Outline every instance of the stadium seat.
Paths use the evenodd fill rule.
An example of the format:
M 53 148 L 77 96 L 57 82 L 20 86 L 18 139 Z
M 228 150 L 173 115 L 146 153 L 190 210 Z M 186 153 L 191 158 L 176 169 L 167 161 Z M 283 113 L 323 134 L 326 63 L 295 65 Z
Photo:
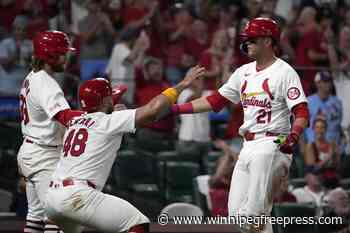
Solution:
M 350 178 L 350 156 L 348 155 L 346 156 L 342 159 L 341 166 L 341 174 L 342 178 Z
M 158 190 L 156 189 L 158 181 L 157 178 L 157 174 L 154 169 L 157 168 L 155 158 L 148 153 L 139 151 L 123 150 L 125 151 L 119 151 L 113 171 L 114 176 L 118 187 L 118 189 L 124 189 L 137 192 L 144 191 L 146 192 Z
M 164 198 L 166 203 L 177 201 L 184 202 L 193 202 L 193 178 L 199 175 L 199 165 L 191 162 L 182 162 L 170 161 L 166 162 L 162 161 L 159 164 L 161 175 L 163 181 L 162 185 L 162 189 L 164 193 Z
M 182 159 L 179 155 L 177 151 L 173 150 L 174 151 L 166 151 L 158 152 L 156 156 L 157 156 L 158 161 L 181 161 Z
M 289 183 L 293 188 L 293 189 L 301 187 L 304 187 L 306 184 L 306 182 L 304 178 L 293 178 L 295 179 L 290 179 Z
M 222 156 L 222 152 L 220 151 L 210 151 L 208 154 L 207 159 L 206 157 L 207 161 L 208 169 L 208 174 L 212 175 L 213 174 L 215 173 L 216 168 L 217 164 L 217 160 Z
M 1 189 L 0 190 L 0 212 L 9 212 L 10 210 L 10 206 L 12 202 L 12 193 L 11 193 L 5 190 Z
M 304 217 L 314 217 L 316 214 L 316 206 L 309 204 L 286 203 L 283 203 L 279 204 L 275 204 L 272 211 L 272 216 L 277 217 L 288 217 L 291 221 L 292 217 L 300 217 L 301 220 L 303 216 Z M 283 224 L 275 224 L 273 225 L 274 229 L 274 232 L 279 233 L 295 233 L 299 232 L 306 233 L 317 233 L 318 231 L 317 224 L 310 224 L 302 223 L 304 224 L 299 224 L 293 223 L 295 224 L 289 224 L 284 227 Z
M 345 178 L 347 179 L 341 179 L 340 181 L 340 185 L 343 189 L 348 190 L 350 189 L 350 178 Z
M 145 134 L 140 134 L 136 133 L 136 136 L 135 145 L 137 149 L 145 150 L 153 153 L 157 153 L 163 151 L 168 151 L 173 150 L 175 149 L 174 142 L 175 144 L 175 140 L 171 139 L 159 138 L 148 138 L 143 135 Z
M 187 203 L 175 202 L 177 203 L 172 203 L 168 205 L 161 210 L 161 214 L 167 214 L 170 219 L 177 216 L 200 216 L 200 217 L 204 216 L 203 212 L 200 207 L 197 206 L 192 204 Z

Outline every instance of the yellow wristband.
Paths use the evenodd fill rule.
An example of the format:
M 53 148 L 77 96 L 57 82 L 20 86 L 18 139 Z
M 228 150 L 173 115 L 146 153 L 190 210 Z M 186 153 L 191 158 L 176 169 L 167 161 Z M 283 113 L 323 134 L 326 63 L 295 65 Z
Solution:
M 176 103 L 178 97 L 178 93 L 176 89 L 172 88 L 168 88 L 161 93 L 166 96 L 172 104 Z

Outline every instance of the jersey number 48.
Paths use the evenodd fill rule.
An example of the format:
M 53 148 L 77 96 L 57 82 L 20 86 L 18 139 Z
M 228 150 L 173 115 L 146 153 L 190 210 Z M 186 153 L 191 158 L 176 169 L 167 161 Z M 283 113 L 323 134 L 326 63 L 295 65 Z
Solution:
M 77 157 L 84 153 L 86 147 L 86 143 L 88 139 L 88 131 L 84 128 L 82 128 L 78 130 L 74 129 L 69 132 L 68 135 L 65 140 L 63 149 L 64 155 L 65 158 L 69 153 L 72 156 Z

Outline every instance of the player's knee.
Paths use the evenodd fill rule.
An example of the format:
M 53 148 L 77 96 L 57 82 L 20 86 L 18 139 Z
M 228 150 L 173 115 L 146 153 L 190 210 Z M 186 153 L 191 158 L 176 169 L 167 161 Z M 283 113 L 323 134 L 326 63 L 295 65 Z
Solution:
M 149 223 L 146 223 L 142 224 L 136 225 L 130 228 L 128 232 L 131 233 L 149 233 Z

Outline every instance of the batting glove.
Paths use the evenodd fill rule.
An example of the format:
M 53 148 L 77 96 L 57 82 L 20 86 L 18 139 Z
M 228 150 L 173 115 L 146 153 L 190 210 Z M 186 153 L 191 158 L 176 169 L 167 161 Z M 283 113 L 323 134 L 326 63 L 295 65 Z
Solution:
M 291 133 L 287 136 L 279 136 L 274 142 L 278 144 L 279 145 L 279 149 L 282 153 L 291 154 L 292 154 L 293 151 L 293 147 L 298 143 L 299 137 L 298 135 L 294 133 Z

